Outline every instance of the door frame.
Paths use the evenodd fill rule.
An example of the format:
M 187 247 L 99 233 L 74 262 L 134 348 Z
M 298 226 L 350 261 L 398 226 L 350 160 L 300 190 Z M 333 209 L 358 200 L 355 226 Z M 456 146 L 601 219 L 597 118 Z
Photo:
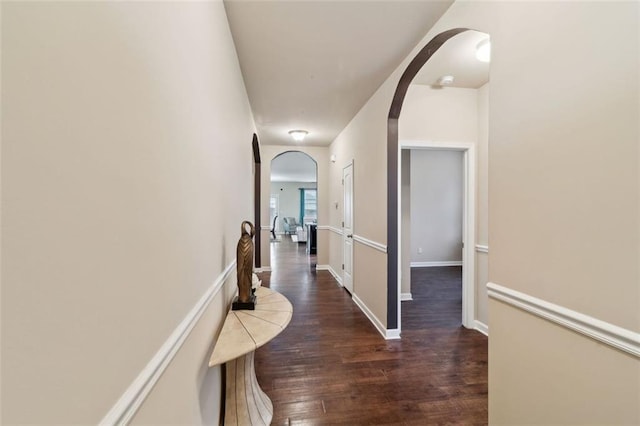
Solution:
M 401 149 L 442 150 L 464 152 L 463 179 L 464 183 L 463 196 L 463 271 L 462 294 L 462 325 L 466 328 L 475 329 L 475 301 L 476 297 L 475 262 L 476 218 L 476 194 L 477 190 L 476 177 L 476 144 L 465 142 L 441 142 L 408 140 L 398 142 L 398 159 L 401 159 Z M 401 184 L 402 162 L 398 160 L 398 217 L 401 218 L 402 195 Z M 398 331 L 401 331 L 401 303 L 400 299 L 401 285 L 398 285 L 398 323 Z M 402 247 L 402 220 L 398 220 L 397 247 Z M 397 282 L 402 283 L 402 267 L 397 267 Z M 402 250 L 398 250 L 397 255 L 398 265 L 402 265 Z
M 354 165 L 354 161 L 352 158 L 342 169 L 343 209 L 342 220 L 343 218 L 342 227 L 342 239 L 343 247 L 342 245 L 343 259 L 342 281 L 342 285 L 352 296 L 354 293 L 354 237 L 353 239 L 354 231 L 354 218 L 355 220 L 354 201 L 355 198 L 354 193 L 355 184 Z M 345 230 L 344 225 L 346 198 L 346 192 L 344 182 L 345 169 L 351 167 L 352 178 L 351 197 L 351 237 L 348 236 Z M 349 237 L 351 240 L 351 288 L 347 288 L 346 284 L 345 275 L 344 262 L 346 253 L 345 249 L 347 245 L 346 242 Z

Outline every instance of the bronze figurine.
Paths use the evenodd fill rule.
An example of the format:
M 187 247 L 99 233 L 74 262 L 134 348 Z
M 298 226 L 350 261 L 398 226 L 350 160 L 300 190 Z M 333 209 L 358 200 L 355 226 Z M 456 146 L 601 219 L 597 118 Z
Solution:
M 256 297 L 253 293 L 252 288 L 253 262 L 253 255 L 254 245 L 252 240 L 255 234 L 255 229 L 253 224 L 248 221 L 243 221 L 241 225 L 241 236 L 237 245 L 237 283 L 239 292 L 232 305 L 232 310 L 238 310 L 242 309 L 255 310 L 255 305 Z

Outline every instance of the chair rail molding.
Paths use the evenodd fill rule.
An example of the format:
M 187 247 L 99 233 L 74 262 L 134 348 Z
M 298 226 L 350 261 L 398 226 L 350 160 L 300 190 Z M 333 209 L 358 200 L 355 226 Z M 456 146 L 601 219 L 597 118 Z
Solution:
M 387 246 L 383 244 L 374 241 L 358 235 L 354 234 L 353 236 L 353 240 L 359 243 L 377 250 L 384 253 L 387 253 Z
M 234 259 L 215 280 L 172 333 L 153 357 L 125 391 L 115 404 L 98 424 L 106 426 L 128 424 L 150 393 L 157 382 L 178 352 L 193 329 L 200 319 L 211 302 L 223 287 L 225 283 L 235 270 L 236 260 Z
M 636 357 L 640 359 L 640 334 L 570 309 L 491 282 L 487 286 L 489 297 L 500 301 L 579 333 Z
M 327 229 L 334 233 L 338 234 L 339 235 L 343 235 L 343 230 L 339 228 L 331 226 L 327 226 Z
M 475 248 L 476 252 L 485 253 L 489 253 L 489 246 L 485 245 L 476 244 Z

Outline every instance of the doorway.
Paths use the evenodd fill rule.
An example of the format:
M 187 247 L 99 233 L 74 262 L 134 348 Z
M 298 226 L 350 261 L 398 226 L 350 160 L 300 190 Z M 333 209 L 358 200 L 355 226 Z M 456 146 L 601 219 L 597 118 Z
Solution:
M 480 92 L 488 94 L 489 63 L 482 60 L 477 54 L 478 46 L 489 44 L 489 34 L 463 28 L 457 28 L 439 34 L 422 49 L 409 65 L 400 80 L 390 108 L 388 126 L 388 255 L 388 305 L 387 328 L 401 330 L 402 297 L 407 298 L 407 292 L 402 289 L 407 277 L 408 256 L 411 252 L 406 249 L 407 239 L 412 235 L 403 230 L 403 185 L 402 149 L 435 149 L 456 150 L 463 153 L 465 176 L 462 262 L 463 266 L 462 287 L 462 309 L 461 322 L 464 327 L 478 329 L 478 320 L 476 316 L 476 262 L 476 233 L 476 193 L 480 194 L 480 210 L 486 205 L 484 194 L 476 184 L 477 159 L 479 154 L 485 166 L 488 138 L 486 128 L 479 117 L 488 111 L 481 100 Z M 486 213 L 479 220 L 480 235 L 486 235 Z M 486 189 L 484 167 L 480 166 L 480 176 Z M 481 302 L 479 310 L 484 320 L 486 310 Z M 482 266 L 488 261 L 482 258 Z
M 342 177 L 344 198 L 343 201 L 343 252 L 343 273 L 342 286 L 351 294 L 353 294 L 353 210 L 354 188 L 353 161 L 343 169 L 343 179 Z
M 401 292 L 400 299 L 410 300 L 412 277 L 405 277 L 412 267 L 461 267 L 461 298 L 460 323 L 469 329 L 473 327 L 475 315 L 475 227 L 476 219 L 475 198 L 476 178 L 475 145 L 471 143 L 438 143 L 413 141 L 400 143 L 403 160 L 400 165 L 400 175 L 404 177 L 410 176 L 408 191 L 406 179 L 400 179 L 399 198 L 399 224 L 401 239 L 399 255 Z M 422 275 L 446 275 L 451 282 L 456 282 L 455 271 L 422 271 Z M 420 221 L 410 219 L 417 214 L 421 215 Z M 422 221 L 422 226 L 417 230 L 415 224 Z M 404 291 L 408 282 L 409 292 Z M 414 173 L 408 173 L 407 168 L 412 169 Z M 411 161 L 405 160 L 409 153 Z
M 270 238 L 272 260 L 271 265 L 277 265 L 275 257 L 280 253 L 287 253 L 300 252 L 300 255 L 315 255 L 317 240 L 316 236 L 317 218 L 317 163 L 312 157 L 302 151 L 286 151 L 273 158 L 271 162 L 270 183 Z M 282 245 L 288 245 L 287 250 L 276 248 L 275 244 Z

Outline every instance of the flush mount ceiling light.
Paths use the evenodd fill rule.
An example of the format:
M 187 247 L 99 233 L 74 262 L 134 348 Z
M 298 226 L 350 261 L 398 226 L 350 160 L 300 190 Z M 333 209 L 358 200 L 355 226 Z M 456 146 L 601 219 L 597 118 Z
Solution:
M 479 43 L 476 47 L 476 57 L 479 61 L 489 63 L 491 56 L 491 45 L 489 39 L 485 39 Z
M 444 75 L 446 76 L 441 76 L 437 81 L 437 85 L 440 86 L 447 86 L 451 85 L 454 81 L 454 76 L 450 75 Z
M 305 130 L 291 130 L 288 132 L 296 142 L 300 142 L 304 140 L 305 136 L 309 133 Z

